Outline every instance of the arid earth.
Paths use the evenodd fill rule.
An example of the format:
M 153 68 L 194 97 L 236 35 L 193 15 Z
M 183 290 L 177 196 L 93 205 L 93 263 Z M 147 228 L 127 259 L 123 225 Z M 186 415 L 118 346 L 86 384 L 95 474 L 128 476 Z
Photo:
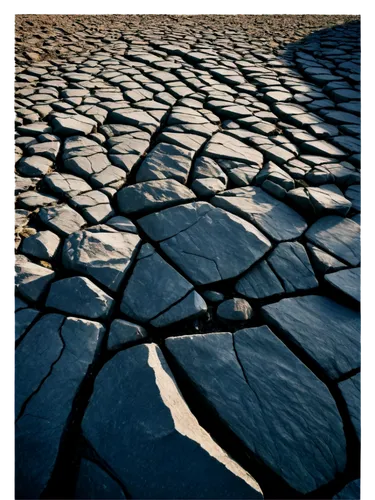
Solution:
M 132 499 L 333 499 L 359 499 L 360 427 L 360 16 L 282 16 L 20 15 L 15 18 L 15 207 L 16 296 L 15 479 L 16 498 Z

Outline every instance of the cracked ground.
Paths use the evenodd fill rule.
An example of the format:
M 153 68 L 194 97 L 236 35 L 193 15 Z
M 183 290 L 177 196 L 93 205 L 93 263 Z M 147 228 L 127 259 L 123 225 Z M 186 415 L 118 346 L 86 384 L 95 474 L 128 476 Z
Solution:
M 60 16 L 16 15 L 15 76 L 15 195 L 16 300 L 15 477 L 16 498 L 132 499 L 296 499 L 359 498 L 360 420 L 360 29 L 359 16 Z

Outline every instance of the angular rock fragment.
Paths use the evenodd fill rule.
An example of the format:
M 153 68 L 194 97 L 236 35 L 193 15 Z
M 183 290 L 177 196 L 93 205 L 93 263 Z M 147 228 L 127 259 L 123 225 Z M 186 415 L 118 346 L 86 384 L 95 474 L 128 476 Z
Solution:
M 349 413 L 350 419 L 354 428 L 357 437 L 360 442 L 361 438 L 361 377 L 359 372 L 357 374 L 343 381 L 338 384 L 339 389 L 344 399 Z
M 114 300 L 104 292 L 87 278 L 79 276 L 62 279 L 53 283 L 50 289 L 46 302 L 46 306 L 70 314 L 74 314 L 92 319 L 106 318 L 109 314 L 113 306 Z
M 107 344 L 107 348 L 110 350 L 116 350 L 134 342 L 140 341 L 147 337 L 147 331 L 142 327 L 131 322 L 120 319 L 115 319 L 111 324 L 108 337 Z
M 303 218 L 296 212 L 288 206 L 264 192 L 261 188 L 255 187 L 245 187 L 243 188 L 237 188 L 223 192 L 213 198 L 212 203 L 217 206 L 229 211 L 247 220 L 252 223 L 268 236 L 278 242 L 290 240 L 298 238 L 306 229 L 307 225 Z
M 40 311 L 30 308 L 25 307 L 15 312 L 15 341 L 18 341 L 29 327 L 38 315 L 39 315 Z
M 21 372 L 26 376 L 34 377 L 34 373 L 41 375 L 39 367 L 44 366 L 44 376 L 38 389 L 27 402 L 24 412 L 17 422 L 15 430 L 15 461 L 16 465 L 15 474 L 16 498 L 39 498 L 50 478 L 55 465 L 60 445 L 60 441 L 68 420 L 69 415 L 74 411 L 73 402 L 77 392 L 93 361 L 102 341 L 105 329 L 100 323 L 74 318 L 65 318 L 59 315 L 49 315 L 63 318 L 62 322 L 50 329 L 43 329 L 43 342 L 32 348 L 33 356 L 26 352 L 26 358 L 29 358 L 29 370 Z M 44 352 L 46 349 L 52 351 L 49 361 Z M 20 345 L 29 339 L 30 331 Z
M 195 194 L 189 189 L 173 179 L 167 179 L 163 180 L 149 181 L 125 187 L 119 191 L 117 196 L 120 212 L 129 215 L 139 215 L 147 213 L 176 205 L 183 202 L 192 200 L 196 198 Z
M 97 281 L 105 286 L 109 289 L 116 292 L 121 283 L 136 254 L 140 241 L 139 235 L 125 232 L 97 232 L 93 233 L 89 230 L 76 232 L 70 235 L 65 242 L 62 253 L 62 263 L 68 269 L 91 276 Z
M 56 254 L 58 248 L 60 244 L 60 238 L 55 234 L 51 231 L 47 230 L 45 231 L 40 231 L 35 234 L 28 237 L 24 239 L 21 248 L 22 252 L 33 257 L 43 260 L 49 260 L 53 258 Z
M 345 486 L 342 490 L 333 497 L 333 500 L 359 500 L 360 498 L 360 479 L 359 479 L 352 481 Z
M 92 119 L 80 114 L 75 114 L 55 113 L 52 118 L 51 123 L 54 133 L 59 136 L 64 137 L 76 135 L 87 135 L 91 133 L 96 127 L 97 123 Z
M 16 274 L 15 279 L 15 285 L 16 291 L 20 293 L 25 298 L 34 302 L 38 301 L 46 290 L 53 279 L 54 279 L 55 275 L 54 271 L 45 267 L 35 264 L 20 256 L 16 256 L 16 261 L 15 270 Z
M 54 207 L 42 208 L 39 213 L 40 220 L 48 227 L 49 227 L 61 236 L 65 237 L 79 229 L 87 223 L 76 211 L 72 209 L 66 204 L 62 204 Z
M 137 182 L 141 182 L 148 181 L 166 179 L 174 179 L 184 184 L 186 184 L 190 169 L 193 155 L 193 151 L 171 144 L 163 143 L 159 143 L 155 148 L 151 150 L 141 164 L 136 176 Z
M 203 202 L 195 202 L 190 204 L 171 208 L 145 217 L 139 220 L 142 229 L 154 240 L 160 243 L 160 247 L 187 276 L 196 284 L 207 284 L 236 276 L 248 268 L 255 262 L 261 258 L 270 247 L 269 241 L 251 224 L 225 211 Z
M 285 293 L 285 291 L 279 279 L 273 271 L 267 261 L 265 259 L 255 265 L 235 284 L 235 291 L 250 299 L 262 299 Z
M 316 217 L 321 217 L 325 215 L 339 215 L 346 216 L 352 205 L 350 201 L 345 198 L 339 188 L 333 184 L 333 185 L 328 184 L 317 187 L 297 188 L 288 192 L 288 198 L 293 206 L 304 213 Z
M 358 303 L 360 303 L 360 268 L 356 268 L 354 269 L 346 269 L 325 275 L 325 280 L 336 289 L 340 291 Z
M 105 365 L 95 380 L 94 390 L 82 422 L 83 433 L 102 459 L 107 463 L 133 498 L 162 498 L 166 499 L 183 498 L 262 498 L 261 491 L 254 479 L 237 464 L 215 443 L 207 432 L 200 426 L 183 399 L 172 375 L 158 347 L 154 344 L 145 344 L 120 352 Z M 119 394 L 125 395 L 119 399 Z
M 237 331 L 235 334 L 219 333 L 167 338 L 166 346 L 185 377 L 189 379 L 200 398 L 220 421 L 231 434 L 235 434 L 247 452 L 262 462 L 270 473 L 280 477 L 292 488 L 302 494 L 310 492 L 327 483 L 344 469 L 346 461 L 346 446 L 342 422 L 334 400 L 326 386 L 265 326 Z
M 282 333 L 283 337 L 304 351 L 312 361 L 316 363 L 330 379 L 334 380 L 351 371 L 360 367 L 360 317 L 359 313 L 343 306 L 326 297 L 313 295 L 301 297 L 284 299 L 276 303 L 265 306 L 261 310 L 266 322 Z
M 321 218 L 311 226 L 306 233 L 306 237 L 309 241 L 343 261 L 353 266 L 359 265 L 360 259 L 360 226 L 350 219 L 332 215 Z

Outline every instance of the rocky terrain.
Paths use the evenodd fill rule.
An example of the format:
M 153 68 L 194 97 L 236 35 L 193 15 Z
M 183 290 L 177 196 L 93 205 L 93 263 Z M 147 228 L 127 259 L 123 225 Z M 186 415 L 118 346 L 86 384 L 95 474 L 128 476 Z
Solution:
M 356 16 L 35 16 L 16 16 L 15 105 L 16 388 L 15 405 L 16 498 L 137 499 L 295 499 L 359 499 L 360 411 L 360 24 Z

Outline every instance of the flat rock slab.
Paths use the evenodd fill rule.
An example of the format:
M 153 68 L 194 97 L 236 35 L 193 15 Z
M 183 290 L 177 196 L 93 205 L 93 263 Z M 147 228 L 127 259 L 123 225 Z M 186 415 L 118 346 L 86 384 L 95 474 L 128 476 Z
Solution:
M 48 287 L 51 282 L 54 278 L 56 274 L 52 270 L 29 261 L 25 258 L 18 258 L 16 260 L 15 270 L 16 274 L 15 279 L 15 288 L 21 295 L 27 299 L 35 302 L 39 300 Z
M 125 320 L 119 319 L 115 319 L 111 324 L 108 337 L 107 344 L 107 348 L 110 350 L 116 350 L 123 347 L 127 346 L 138 341 L 141 341 L 147 337 L 147 331 L 142 327 L 138 325 Z
M 223 192 L 216 196 L 211 200 L 214 205 L 229 211 L 243 218 L 252 223 L 268 236 L 278 242 L 292 240 L 298 238 L 304 232 L 307 227 L 305 220 L 295 211 L 285 204 L 269 195 L 260 188 L 249 186 L 250 187 L 237 188 Z
M 361 440 L 361 376 L 359 372 L 357 374 L 343 381 L 338 384 L 339 389 L 345 401 L 354 430 L 359 441 Z
M 227 134 L 218 131 L 207 144 L 204 149 L 204 155 L 217 159 L 226 159 L 238 161 L 261 168 L 263 163 L 263 155 L 255 149 L 245 144 L 241 141 Z
M 51 330 L 47 328 L 40 332 L 38 348 L 33 346 L 29 352 L 23 351 L 25 359 L 29 358 L 28 363 L 29 370 L 22 369 L 22 374 L 35 378 L 34 371 L 40 375 L 40 363 L 44 366 L 45 376 L 35 393 L 29 398 L 23 413 L 16 423 L 15 432 L 15 481 L 17 498 L 39 498 L 50 478 L 55 465 L 60 445 L 60 441 L 73 407 L 74 398 L 85 376 L 97 353 L 106 329 L 99 323 L 75 318 L 63 318 L 62 325 L 59 319 L 57 324 Z M 53 354 L 49 359 L 50 365 L 46 374 L 47 364 L 45 358 L 45 350 L 50 350 Z M 20 346 L 28 340 L 28 333 Z
M 235 333 L 214 333 L 170 338 L 166 340 L 166 346 L 185 376 L 189 379 L 200 396 L 228 429 L 237 436 L 248 452 L 262 462 L 272 473 L 281 478 L 292 488 L 303 494 L 310 492 L 332 480 L 338 472 L 344 469 L 346 461 L 346 445 L 342 422 L 334 400 L 327 388 L 269 329 L 264 327 L 241 330 Z
M 97 190 L 93 190 L 86 193 L 75 196 L 70 200 L 71 205 L 82 212 L 83 216 L 89 224 L 94 224 L 102 222 L 115 214 L 111 206 L 107 195 L 101 191 Z
M 137 321 L 145 323 L 156 318 L 164 312 L 183 299 L 193 289 L 193 285 L 190 283 L 159 255 L 150 245 L 146 244 L 142 248 L 132 274 L 126 286 L 121 304 L 121 310 L 124 314 Z M 180 316 L 175 320 L 177 321 L 185 318 L 183 309 Z
M 336 289 L 340 291 L 358 303 L 360 303 L 360 279 L 361 271 L 359 267 L 354 269 L 348 269 L 342 270 L 332 273 L 325 275 L 325 280 Z
M 120 212 L 126 215 L 133 215 L 137 216 L 173 206 L 183 202 L 194 200 L 197 196 L 190 189 L 182 185 L 177 181 L 173 179 L 166 179 L 164 180 L 148 181 L 125 187 L 118 192 L 117 198 Z
M 89 134 L 94 131 L 97 125 L 96 121 L 83 115 L 77 114 L 71 114 L 57 113 L 52 117 L 51 123 L 54 133 L 59 136 L 64 137 L 76 135 L 85 135 Z
M 105 318 L 109 315 L 114 303 L 113 299 L 87 278 L 79 276 L 62 279 L 53 283 L 48 294 L 46 302 L 46 307 L 50 307 L 68 314 L 73 314 L 93 319 Z
M 355 369 L 360 367 L 360 317 L 359 313 L 343 306 L 326 297 L 312 295 L 294 298 L 287 298 L 275 303 L 263 307 L 261 311 L 267 323 L 278 329 L 286 339 L 300 348 L 324 371 L 325 375 L 334 380 Z
M 30 236 L 23 240 L 21 247 L 22 252 L 26 254 L 37 258 L 43 260 L 49 260 L 53 258 L 56 254 L 58 248 L 60 244 L 60 238 L 55 234 L 51 231 L 40 231 L 35 234 Z
M 206 284 L 234 277 L 244 271 L 263 256 L 270 247 L 270 241 L 251 224 L 232 214 L 204 202 L 193 203 L 171 208 L 145 217 L 139 220 L 139 224 L 149 237 L 160 243 L 160 247 L 185 274 L 196 284 Z
M 111 499 L 118 500 L 125 499 L 126 497 L 119 483 L 117 482 L 99 466 L 89 460 L 82 459 L 80 464 L 79 471 L 74 498 L 82 500 L 85 499 L 98 499 L 96 500 Z
M 186 184 L 190 169 L 194 152 L 185 148 L 171 144 L 164 143 L 160 143 L 152 150 L 148 154 L 146 158 L 141 164 L 136 176 L 137 182 L 141 182 L 153 180 L 157 180 L 169 178 L 174 179 L 184 184 Z
M 311 187 L 294 189 L 288 192 L 288 198 L 296 209 L 316 217 L 320 217 L 326 215 L 337 215 L 346 216 L 352 205 L 352 204 L 349 200 L 345 198 L 339 188 L 334 185 L 323 185 L 319 187 Z
M 280 281 L 285 291 L 289 293 L 316 288 L 319 284 L 316 278 L 306 251 L 302 244 L 295 242 L 284 242 L 278 244 L 268 257 L 267 261 Z
M 84 218 L 74 210 L 65 204 L 51 207 L 45 207 L 40 210 L 39 215 L 40 220 L 48 227 L 59 235 L 65 237 L 72 233 L 82 228 L 86 223 Z
M 62 255 L 62 262 L 65 267 L 79 273 L 87 274 L 112 291 L 117 291 L 122 281 L 136 254 L 141 241 L 138 235 L 124 232 L 90 232 L 90 230 L 75 232 L 68 237 L 64 244 Z
M 306 233 L 306 238 L 311 242 L 341 260 L 353 266 L 357 266 L 360 262 L 360 226 L 355 222 L 350 219 L 332 215 L 321 218 L 310 227 Z
M 60 355 L 63 348 L 63 344 L 60 337 L 60 329 L 66 317 L 60 314 L 45 314 L 36 322 L 21 342 L 16 350 L 15 359 L 15 417 L 18 418 L 25 403 L 38 388 L 49 372 L 52 364 L 56 362 Z
M 227 455 L 198 423 L 183 399 L 161 351 L 154 343 L 134 347 L 116 354 L 103 368 L 95 380 L 93 393 L 82 422 L 83 433 L 99 455 L 111 468 L 133 498 L 161 498 L 165 499 L 186 498 L 262 498 L 261 491 L 255 480 Z
M 235 285 L 235 291 L 250 299 L 262 299 L 278 295 L 285 293 L 284 288 L 279 279 L 265 259 L 260 262 L 255 264 Z

